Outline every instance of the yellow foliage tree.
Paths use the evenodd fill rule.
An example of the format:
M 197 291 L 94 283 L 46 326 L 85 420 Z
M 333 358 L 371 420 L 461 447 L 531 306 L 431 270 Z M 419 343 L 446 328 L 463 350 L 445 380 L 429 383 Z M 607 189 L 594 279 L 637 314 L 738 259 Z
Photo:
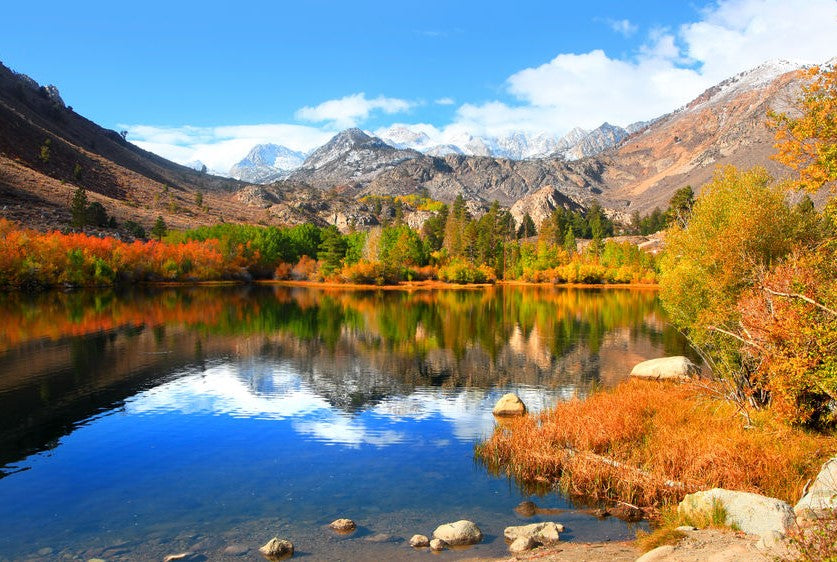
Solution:
M 777 130 L 775 147 L 778 151 L 773 158 L 798 172 L 799 176 L 792 183 L 797 187 L 812 192 L 819 190 L 823 185 L 831 184 L 831 191 L 835 190 L 837 175 L 837 67 L 825 70 L 814 68 L 807 72 L 811 83 L 803 88 L 801 103 L 802 114 L 796 118 L 785 113 L 769 113 L 770 122 Z

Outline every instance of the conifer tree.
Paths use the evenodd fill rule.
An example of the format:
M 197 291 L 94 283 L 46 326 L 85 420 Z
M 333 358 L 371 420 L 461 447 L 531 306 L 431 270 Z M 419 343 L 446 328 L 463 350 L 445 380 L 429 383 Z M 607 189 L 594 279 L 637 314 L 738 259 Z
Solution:
M 86 191 L 83 187 L 79 186 L 74 193 L 71 204 L 72 226 L 77 228 L 81 228 L 85 226 L 87 222 L 87 215 L 88 201 Z

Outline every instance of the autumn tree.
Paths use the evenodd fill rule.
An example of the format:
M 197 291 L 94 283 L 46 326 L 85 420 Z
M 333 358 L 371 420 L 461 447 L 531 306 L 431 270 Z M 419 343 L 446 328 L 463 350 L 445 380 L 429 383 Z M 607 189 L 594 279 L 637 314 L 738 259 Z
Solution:
M 813 193 L 828 183 L 834 192 L 837 178 L 837 66 L 826 70 L 814 68 L 808 71 L 807 76 L 812 81 L 802 89 L 803 93 L 800 104 L 802 113 L 798 118 L 784 113 L 770 112 L 770 122 L 777 130 L 775 147 L 778 151 L 774 158 L 799 173 L 793 181 L 794 186 Z
M 740 296 L 755 284 L 760 272 L 778 263 L 793 247 L 797 233 L 792 212 L 785 203 L 784 193 L 762 167 L 741 173 L 731 166 L 717 171 L 712 181 L 704 187 L 702 194 L 693 207 L 690 220 L 685 227 L 675 224 L 667 231 L 666 250 L 661 262 L 661 299 L 672 320 L 706 356 L 717 375 L 733 380 L 743 394 L 752 388 L 753 365 L 742 362 L 739 340 L 729 334 L 736 334 L 741 319 L 736 307 Z M 765 402 L 764 394 L 753 398 L 757 402 Z

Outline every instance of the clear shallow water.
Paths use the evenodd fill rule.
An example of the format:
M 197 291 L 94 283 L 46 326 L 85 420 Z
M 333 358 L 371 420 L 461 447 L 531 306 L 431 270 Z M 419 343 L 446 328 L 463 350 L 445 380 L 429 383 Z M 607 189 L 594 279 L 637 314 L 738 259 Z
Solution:
M 508 288 L 436 292 L 342 291 L 261 287 L 178 289 L 125 293 L 86 293 L 0 296 L 0 559 L 53 558 L 161 559 L 164 555 L 191 549 L 209 559 L 238 558 L 223 551 L 233 544 L 253 558 L 259 546 L 275 535 L 293 540 L 300 556 L 313 560 L 422 558 L 429 553 L 410 549 L 404 540 L 417 532 L 429 535 L 438 524 L 463 518 L 475 520 L 486 535 L 484 543 L 466 551 L 446 553 L 448 557 L 504 555 L 503 527 L 541 520 L 564 522 L 568 541 L 633 538 L 636 529 L 616 519 L 598 520 L 555 492 L 530 497 L 509 480 L 492 476 L 473 456 L 473 445 L 494 429 L 491 408 L 498 397 L 512 388 L 536 411 L 597 385 L 616 384 L 637 360 L 685 351 L 685 344 L 664 323 L 654 292 Z M 512 510 L 523 499 L 566 512 L 524 519 Z M 348 538 L 335 535 L 324 527 L 337 517 L 352 517 L 361 528 Z

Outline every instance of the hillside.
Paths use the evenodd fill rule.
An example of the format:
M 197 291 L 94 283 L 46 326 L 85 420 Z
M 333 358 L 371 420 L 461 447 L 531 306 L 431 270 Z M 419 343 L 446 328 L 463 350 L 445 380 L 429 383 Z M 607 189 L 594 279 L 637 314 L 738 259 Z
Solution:
M 221 220 L 258 220 L 258 216 L 232 199 L 230 194 L 247 184 L 226 178 L 209 175 L 174 163 L 137 147 L 114 131 L 105 129 L 76 113 L 65 104 L 54 86 L 42 87 L 28 77 L 14 72 L 0 64 L 0 205 L 6 218 L 19 220 L 30 226 L 56 228 L 69 223 L 68 203 L 77 186 L 85 187 L 90 201 L 100 201 L 111 214 L 120 220 L 132 219 L 149 226 L 159 214 L 172 226 L 181 227 Z M 203 209 L 195 204 L 196 194 L 199 190 L 204 195 Z

